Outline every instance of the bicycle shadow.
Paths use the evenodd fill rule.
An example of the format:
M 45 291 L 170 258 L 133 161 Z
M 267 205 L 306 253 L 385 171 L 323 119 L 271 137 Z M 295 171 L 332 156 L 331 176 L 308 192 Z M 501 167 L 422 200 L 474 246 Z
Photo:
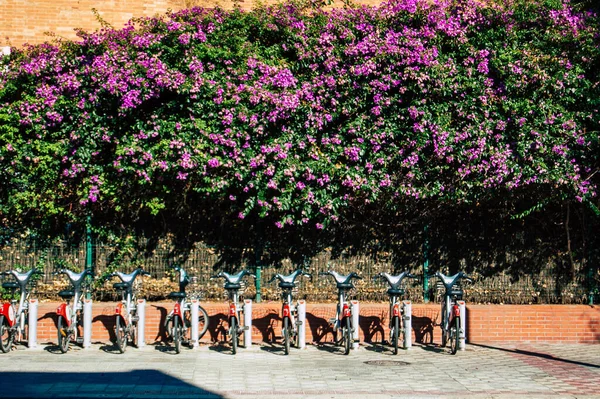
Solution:
M 360 315 L 359 320 L 359 327 L 363 333 L 365 343 L 382 343 L 385 339 L 385 332 L 383 322 L 383 317 L 379 316 L 366 316 Z M 379 336 L 379 339 L 376 337 Z
M 277 328 L 280 334 L 281 332 L 281 328 L 280 323 L 282 320 L 278 312 L 270 308 L 262 317 L 253 319 L 252 324 L 253 328 L 255 328 L 261 333 L 262 337 L 262 342 L 269 343 L 275 343 L 278 337 L 282 339 L 281 335 L 276 336 L 275 329 L 275 325 L 277 325 Z
M 156 335 L 153 342 L 158 343 L 165 344 L 169 342 L 169 337 L 165 328 L 165 324 L 168 313 L 167 309 L 163 306 L 151 305 L 153 307 L 158 310 L 160 314 L 159 327 Z
M 218 343 L 223 342 L 227 340 L 228 322 L 228 316 L 223 313 L 219 313 L 209 316 L 209 323 L 207 331 L 210 337 L 210 341 L 214 343 Z
M 331 340 L 335 339 L 333 327 L 325 317 L 330 314 L 332 312 L 327 309 L 315 308 L 310 312 L 306 312 L 306 321 L 310 328 L 312 337 L 312 342 L 317 345 L 321 343 L 327 335 L 331 335 Z M 335 315 L 335 310 L 333 310 L 332 318 Z

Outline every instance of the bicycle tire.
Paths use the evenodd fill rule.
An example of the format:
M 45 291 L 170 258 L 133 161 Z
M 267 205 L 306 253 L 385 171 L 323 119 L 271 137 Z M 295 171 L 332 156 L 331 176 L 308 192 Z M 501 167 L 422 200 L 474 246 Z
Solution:
M 230 334 L 232 341 L 232 352 L 234 355 L 237 353 L 238 345 L 238 335 L 237 318 L 235 317 L 231 317 L 230 320 Z
M 343 330 L 344 348 L 344 354 L 347 355 L 349 354 L 352 343 L 352 334 L 350 317 L 346 317 L 345 330 L 344 332 Z
M 458 349 L 460 336 L 460 318 L 461 317 L 457 316 L 454 319 L 454 325 L 451 329 L 450 340 L 450 344 L 451 354 L 454 355 L 456 354 Z
M 284 326 L 283 324 L 284 352 L 287 356 L 288 355 L 290 351 L 290 335 L 289 326 L 290 328 L 289 322 L 289 318 L 285 316 L 283 322 Z
M 69 344 L 69 333 L 68 328 L 66 325 L 66 321 L 63 316 L 59 316 L 57 324 L 58 345 L 61 352 L 65 354 L 68 350 Z
M 117 347 L 120 353 L 124 353 L 127 347 L 127 342 L 128 340 L 126 327 L 124 321 L 121 316 L 116 316 L 116 324 L 115 328 L 116 340 Z
M 8 353 L 11 349 L 14 337 L 10 330 L 8 323 L 4 315 L 0 315 L 0 350 L 4 353 Z
M 173 327 L 172 334 L 174 343 L 175 351 L 178 355 L 181 351 L 181 343 L 182 339 L 180 323 L 181 323 L 178 316 L 174 316 L 173 319 Z
M 446 330 L 448 326 L 446 321 L 448 317 L 444 304 L 442 304 L 442 322 L 441 326 L 442 334 L 442 338 L 441 347 L 443 348 L 445 347 L 447 343 L 448 337 L 447 335 L 448 331 Z
M 167 341 L 171 341 L 173 338 L 172 334 L 173 328 L 173 316 L 169 316 L 171 317 L 168 317 L 164 324 L 165 332 L 165 334 Z
M 399 317 L 397 316 L 393 316 L 393 331 L 391 339 L 392 337 L 393 354 L 396 355 L 398 354 L 398 349 L 399 329 Z
M 205 334 L 207 332 L 210 320 L 208 314 L 205 309 L 200 306 L 199 305 L 198 328 L 198 340 L 200 340 Z

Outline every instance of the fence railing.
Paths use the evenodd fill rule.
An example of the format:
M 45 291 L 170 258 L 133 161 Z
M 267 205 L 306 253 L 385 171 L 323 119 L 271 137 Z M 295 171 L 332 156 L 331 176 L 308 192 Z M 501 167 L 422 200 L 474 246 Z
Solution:
M 598 303 L 598 282 L 595 275 L 591 277 L 586 273 L 577 274 L 573 280 L 567 283 L 558 279 L 552 268 L 548 268 L 536 275 L 523 275 L 517 278 L 503 274 L 487 277 L 477 276 L 475 283 L 465 286 L 465 298 L 469 303 L 538 304 L 567 303 L 571 304 L 590 303 L 590 293 Z M 313 258 L 309 267 L 314 277 L 312 281 L 299 280 L 298 296 L 314 302 L 336 300 L 336 290 L 331 278 L 318 277 L 319 272 L 333 269 L 341 273 L 358 272 L 364 279 L 355 283 L 354 298 L 363 301 L 387 301 L 385 283 L 373 281 L 373 277 L 381 271 L 394 272 L 392 261 L 375 259 L 365 256 L 353 256 L 340 259 L 332 259 L 330 253 L 324 252 Z M 28 269 L 36 265 L 44 270 L 44 275 L 37 288 L 38 296 L 52 297 L 66 283 L 50 274 L 59 262 L 82 271 L 85 266 L 86 252 L 85 245 L 73 246 L 62 244 L 41 248 L 22 244 L 0 248 L 0 271 L 15 268 Z M 123 257 L 119 266 L 121 270 L 129 271 L 139 264 L 152 274 L 151 284 L 144 283 L 142 293 L 154 299 L 165 298 L 168 293 L 176 288 L 169 266 L 173 261 L 171 251 L 167 249 L 156 249 L 148 253 L 132 252 Z M 224 294 L 221 283 L 209 279 L 217 270 L 219 255 L 210 247 L 198 246 L 182 261 L 178 262 L 190 275 L 195 277 L 204 294 L 204 299 L 221 299 Z M 261 299 L 266 300 L 276 300 L 280 297 L 276 284 L 266 284 L 274 273 L 290 273 L 295 267 L 290 261 L 284 261 L 280 268 L 263 265 L 262 270 Z M 95 276 L 100 276 L 105 272 L 115 251 L 114 247 L 96 244 L 93 248 Z M 416 302 L 423 302 L 423 282 L 406 279 L 406 298 Z M 96 289 L 96 299 L 116 299 L 109 283 Z M 440 296 L 434 278 L 429 283 L 431 301 L 438 301 Z M 249 279 L 245 297 L 255 296 L 255 288 Z M 252 269 L 251 264 L 225 265 L 230 271 L 246 267 Z M 414 274 L 422 275 L 421 265 L 416 265 L 409 270 Z

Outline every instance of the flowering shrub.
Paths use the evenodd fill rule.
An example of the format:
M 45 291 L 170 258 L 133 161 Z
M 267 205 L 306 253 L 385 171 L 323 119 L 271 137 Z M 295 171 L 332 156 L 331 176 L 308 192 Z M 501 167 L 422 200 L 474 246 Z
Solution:
M 194 228 L 208 235 L 215 224 L 248 233 L 260 218 L 265 233 L 284 239 L 286 230 L 311 235 L 343 222 L 339 215 L 366 204 L 390 211 L 417 203 L 450 206 L 488 200 L 514 191 L 543 202 L 552 196 L 588 202 L 597 191 L 599 100 L 599 19 L 592 13 L 575 13 L 567 3 L 517 0 L 501 4 L 460 1 L 393 0 L 376 8 L 360 7 L 324 11 L 292 3 L 245 12 L 195 8 L 155 18 L 134 19 L 122 30 L 104 29 L 94 33 L 80 32 L 81 41 L 27 47 L 4 58 L 0 67 L 0 211 L 3 226 L 12 229 L 78 222 L 89 214 L 109 230 L 158 221 L 163 231 L 205 223 Z

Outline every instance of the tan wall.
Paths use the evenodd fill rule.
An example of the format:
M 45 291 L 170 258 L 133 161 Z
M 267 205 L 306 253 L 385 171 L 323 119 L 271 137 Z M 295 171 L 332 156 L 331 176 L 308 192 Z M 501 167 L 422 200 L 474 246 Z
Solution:
M 69 39 L 76 39 L 74 28 L 80 28 L 86 31 L 93 31 L 101 27 L 92 11 L 93 7 L 97 10 L 102 18 L 116 28 L 121 28 L 129 20 L 134 17 L 153 16 L 157 14 L 164 14 L 168 9 L 177 10 L 194 6 L 213 7 L 217 5 L 230 10 L 234 5 L 234 1 L 228 0 L 51 0 L 0 0 L 0 46 L 8 46 L 21 47 L 24 43 L 37 44 L 50 40 L 52 38 L 44 33 L 49 32 L 57 36 Z M 251 9 L 255 0 L 242 0 L 237 3 L 244 9 Z M 361 0 L 363 4 L 379 4 L 380 0 Z M 262 0 L 262 4 L 277 3 L 272 0 Z M 338 0 L 339 5 L 344 4 Z

